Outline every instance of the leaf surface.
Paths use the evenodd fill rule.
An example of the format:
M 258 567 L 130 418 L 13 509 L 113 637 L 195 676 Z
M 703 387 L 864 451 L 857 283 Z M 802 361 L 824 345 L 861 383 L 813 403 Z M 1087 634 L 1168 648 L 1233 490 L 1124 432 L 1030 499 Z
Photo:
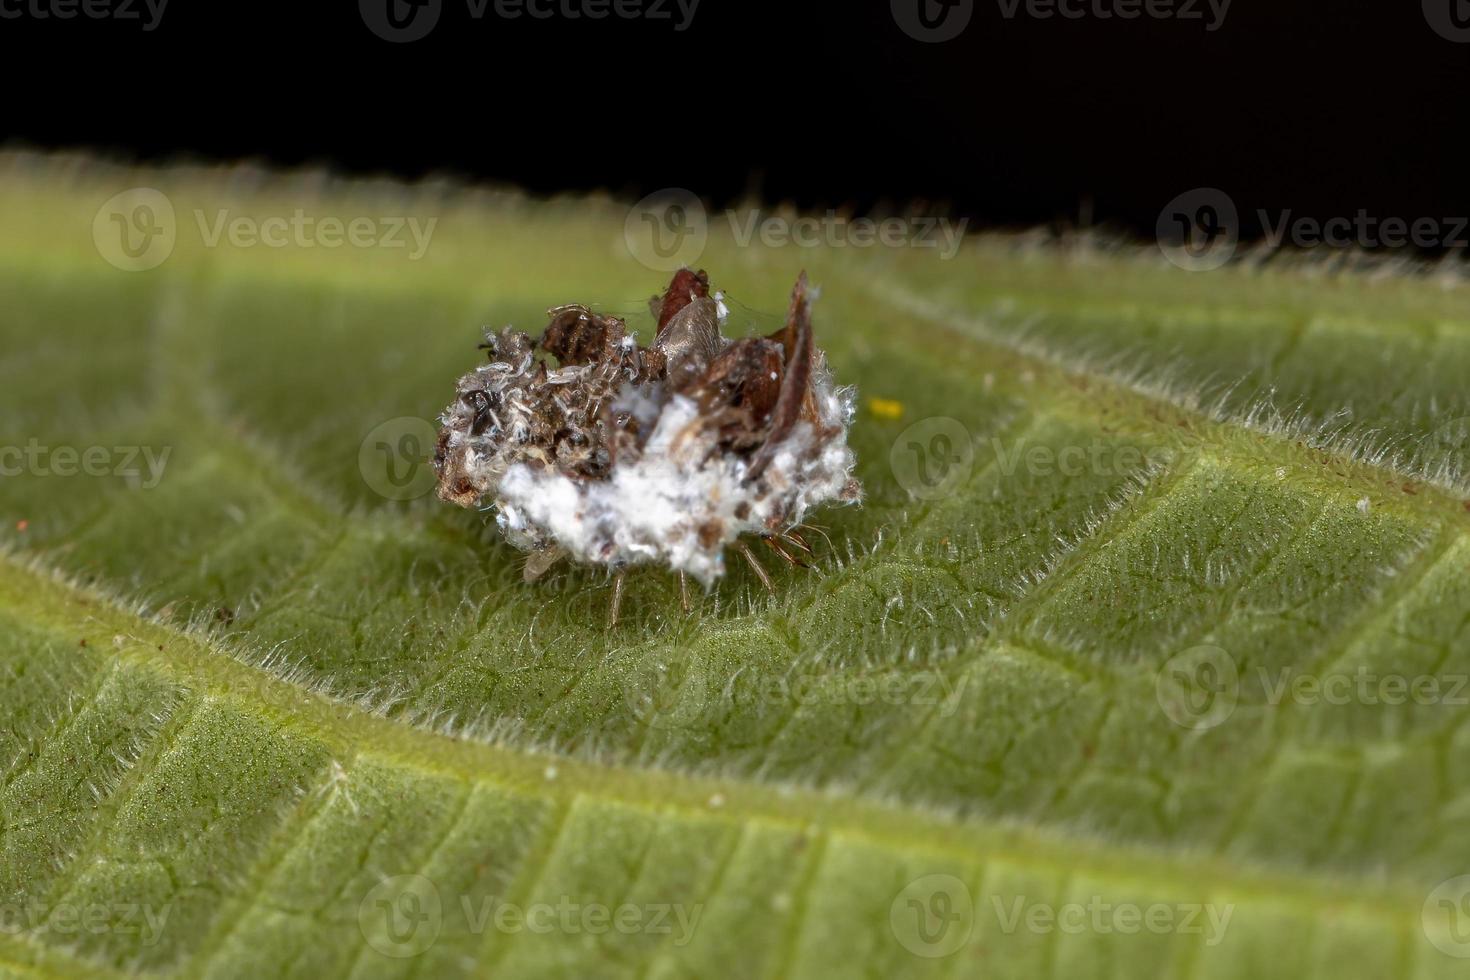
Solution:
M 1143 255 L 981 238 L 948 262 L 924 250 L 740 246 L 725 215 L 713 215 L 701 264 L 733 300 L 735 321 L 766 333 L 800 267 L 822 288 L 814 324 L 838 377 L 859 386 L 855 441 L 866 504 L 822 512 L 815 571 L 770 562 L 777 597 L 739 566 L 686 617 L 671 579 L 651 570 L 631 577 L 621 626 L 604 629 L 608 586 L 595 572 L 562 569 L 531 586 L 483 516 L 421 498 L 389 501 L 371 434 L 393 418 L 432 419 L 473 363 L 482 326 L 539 328 L 546 306 L 580 301 L 636 319 L 661 282 L 623 248 L 625 210 L 602 200 L 532 202 L 507 194 L 230 171 L 124 171 L 92 162 L 9 157 L 0 178 L 1 444 L 49 454 L 0 482 L 0 813 L 0 962 L 18 976 L 136 970 L 187 975 L 946 976 L 1462 976 L 1470 946 L 1470 836 L 1465 449 L 1470 338 L 1465 289 L 1454 281 L 1267 265 L 1190 275 Z M 308 216 L 436 219 L 428 249 L 207 243 L 220 215 L 256 220 Z M 177 243 L 159 268 L 130 274 L 104 262 L 92 233 L 102 202 L 134 185 L 162 189 L 173 209 Z M 56 447 L 107 447 L 111 474 L 60 476 Z M 1428 680 L 1435 693 L 1390 703 L 1382 679 Z

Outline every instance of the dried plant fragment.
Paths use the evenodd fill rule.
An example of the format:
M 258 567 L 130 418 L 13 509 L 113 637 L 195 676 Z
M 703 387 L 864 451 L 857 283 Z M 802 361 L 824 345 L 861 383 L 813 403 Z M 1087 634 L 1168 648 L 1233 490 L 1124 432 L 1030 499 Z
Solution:
M 492 506 L 507 541 L 530 554 L 525 577 L 535 579 L 563 557 L 620 571 L 637 564 L 660 564 L 709 585 L 723 573 L 725 548 L 732 545 L 753 564 L 754 557 L 738 538 L 758 534 L 787 562 L 811 550 L 796 530 L 811 509 L 828 502 L 855 502 L 861 495 L 846 434 L 855 410 L 852 390 L 837 387 L 812 336 L 811 297 L 805 274 L 797 280 L 785 326 L 770 337 L 725 338 L 724 313 L 705 273 L 682 269 L 650 307 L 658 325 L 651 345 L 640 346 L 621 320 L 576 304 L 556 307 L 539 342 L 510 327 L 487 337 L 488 362 L 458 381 L 455 400 L 445 411 L 435 460 L 440 498 L 468 507 Z

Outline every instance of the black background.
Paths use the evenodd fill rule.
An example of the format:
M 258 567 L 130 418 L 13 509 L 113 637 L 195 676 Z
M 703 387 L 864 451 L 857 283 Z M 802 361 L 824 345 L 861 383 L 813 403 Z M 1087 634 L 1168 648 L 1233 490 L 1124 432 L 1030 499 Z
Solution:
M 604 188 L 633 198 L 668 185 L 688 187 L 718 206 L 748 194 L 814 209 L 843 205 L 874 212 L 918 202 L 995 227 L 1090 221 L 1148 237 L 1165 202 L 1191 187 L 1218 186 L 1238 204 L 1245 237 L 1260 234 L 1256 212 L 1442 219 L 1467 213 L 1465 155 L 1470 47 L 1439 36 L 1418 0 L 1234 0 L 1217 31 L 1203 1 L 1197 19 L 1061 17 L 1004 16 L 1001 0 L 975 0 L 971 22 L 955 40 L 922 44 L 900 29 L 888 0 L 816 3 L 701 0 L 686 31 L 669 20 L 470 17 L 465 0 L 446 0 L 435 30 L 413 43 L 389 44 L 370 32 L 356 2 L 171 0 L 153 32 L 135 19 L 0 19 L 4 136 L 24 146 L 102 149 L 146 160 L 256 158 L 283 165 L 326 164 L 348 173 L 454 174 L 546 192 Z M 53 0 L 0 0 L 9 9 Z

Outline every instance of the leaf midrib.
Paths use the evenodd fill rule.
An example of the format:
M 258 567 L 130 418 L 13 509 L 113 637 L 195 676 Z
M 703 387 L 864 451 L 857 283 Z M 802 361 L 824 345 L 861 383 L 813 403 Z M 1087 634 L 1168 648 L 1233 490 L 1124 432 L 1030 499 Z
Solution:
M 1301 438 L 1250 426 L 1232 417 L 1223 421 L 1179 398 L 1061 359 L 1039 357 L 1020 344 L 988 331 L 981 336 L 974 313 L 940 306 L 900 287 L 861 287 L 874 300 L 893 310 L 922 320 L 926 326 L 1036 374 L 1033 384 L 1019 393 L 1059 417 L 1096 421 L 1097 391 L 1103 389 L 1126 406 L 1166 411 L 1169 415 L 1161 421 L 1142 409 L 1129 412 L 1127 422 L 1163 434 L 1176 435 L 1182 423 L 1191 427 L 1194 442 L 1226 466 L 1242 462 L 1218 435 L 1225 432 L 1251 438 L 1278 462 L 1291 468 L 1293 480 L 1353 501 L 1367 494 L 1382 494 L 1394 488 L 1401 491 L 1383 501 L 1396 510 L 1417 515 L 1422 520 L 1451 521 L 1470 531 L 1470 501 L 1424 474 L 1374 461 L 1355 458 L 1329 446 L 1307 446 Z M 1338 467 L 1329 481 L 1310 463 L 1325 456 Z M 1402 493 L 1403 483 L 1413 483 L 1415 493 Z M 946 357 L 954 358 L 956 351 L 945 351 Z

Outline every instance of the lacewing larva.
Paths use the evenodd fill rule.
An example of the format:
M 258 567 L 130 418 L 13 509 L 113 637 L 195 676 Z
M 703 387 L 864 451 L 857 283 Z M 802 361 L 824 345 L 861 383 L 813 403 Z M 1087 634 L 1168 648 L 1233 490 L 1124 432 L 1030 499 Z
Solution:
M 678 573 L 684 607 L 688 608 L 687 575 L 708 586 L 723 574 L 725 548 L 732 547 L 748 561 L 768 590 L 772 580 L 741 537 L 754 534 L 782 559 L 796 565 L 813 550 L 800 532 L 809 510 L 828 502 L 856 502 L 862 498 L 847 437 L 855 402 L 853 389 L 837 387 L 812 334 L 811 292 L 804 272 L 796 282 L 783 328 L 768 336 L 724 337 L 725 308 L 704 272 L 681 269 L 650 305 L 658 327 L 651 345 L 641 347 L 622 321 L 579 304 L 553 307 L 540 340 L 508 327 L 487 337 L 488 362 L 458 381 L 455 399 L 443 413 L 435 458 L 439 497 L 465 507 L 494 507 L 498 528 L 512 545 L 528 553 L 524 577 L 532 581 L 563 559 L 606 567 L 614 574 L 610 623 L 617 623 L 626 569 L 639 564 L 662 565 Z

